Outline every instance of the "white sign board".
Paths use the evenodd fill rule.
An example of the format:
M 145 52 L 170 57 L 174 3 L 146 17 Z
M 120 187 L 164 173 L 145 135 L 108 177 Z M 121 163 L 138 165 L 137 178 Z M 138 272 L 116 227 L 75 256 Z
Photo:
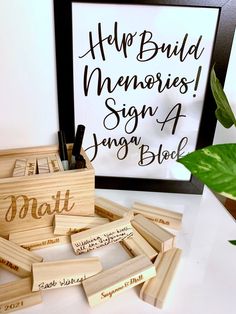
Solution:
M 129 177 L 176 180 L 189 180 L 190 174 L 182 165 L 176 162 L 178 158 L 195 149 L 198 135 L 210 65 L 219 11 L 217 8 L 184 7 L 148 5 L 107 4 L 95 3 L 72 3 L 74 94 L 75 123 L 86 125 L 85 136 L 83 146 L 91 160 L 98 176 Z

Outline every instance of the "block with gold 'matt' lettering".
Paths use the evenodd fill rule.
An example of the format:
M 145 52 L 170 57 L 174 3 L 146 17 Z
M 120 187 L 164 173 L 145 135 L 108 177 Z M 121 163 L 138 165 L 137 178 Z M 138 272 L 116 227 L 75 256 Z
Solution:
M 24 277 L 31 276 L 31 268 L 33 263 L 38 262 L 42 262 L 43 258 L 42 257 L 31 252 L 10 241 L 0 237 L 0 266 L 17 275 L 21 277 Z
M 148 257 L 143 255 L 140 255 L 111 268 L 103 271 L 92 277 L 85 280 L 82 284 L 91 307 L 103 302 L 107 301 L 124 291 L 142 283 L 147 280 L 155 276 L 156 272 L 155 267 Z

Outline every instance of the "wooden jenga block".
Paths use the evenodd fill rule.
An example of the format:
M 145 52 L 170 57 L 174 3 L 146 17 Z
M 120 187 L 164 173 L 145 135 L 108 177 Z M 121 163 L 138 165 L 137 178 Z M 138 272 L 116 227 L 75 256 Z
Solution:
M 55 172 L 64 171 L 64 169 L 58 153 L 54 153 L 56 154 L 52 154 L 48 156 L 48 164 L 50 172 Z
M 145 282 L 142 287 L 140 293 L 140 298 L 146 302 L 151 304 L 159 308 L 162 308 L 167 294 L 173 278 L 178 264 L 180 259 L 181 254 L 181 250 L 177 248 L 173 248 L 164 253 L 160 253 L 156 259 L 154 263 L 156 270 L 156 276 Z
M 160 225 L 176 229 L 180 229 L 182 221 L 182 214 L 176 212 L 161 208 L 137 202 L 135 202 L 132 207 L 134 214 L 141 214 L 147 218 Z
M 32 263 L 38 262 L 42 262 L 43 258 L 27 250 L 12 242 L 1 237 L 0 238 L 0 266 L 17 275 L 21 277 L 26 277 L 31 275 L 31 271 Z
M 126 290 L 131 288 L 155 276 L 156 274 L 155 266 L 153 264 L 146 256 L 140 255 L 116 266 L 112 268 L 105 270 L 94 276 L 90 278 L 85 280 L 82 284 L 91 307 L 103 302 L 109 300 L 115 296 Z
M 39 263 L 34 263 L 32 266 L 33 282 L 32 291 L 44 290 L 48 289 L 61 288 L 75 285 L 79 285 L 85 279 L 96 274 L 102 270 L 102 266 L 99 258 L 95 257 L 91 257 L 91 258 L 54 261 Z
M 132 211 L 125 207 L 117 203 L 112 201 L 105 198 L 96 196 L 95 199 L 95 213 L 103 217 L 105 217 L 112 221 L 122 218 L 123 218 L 128 215 L 131 219 L 133 216 L 133 215 Z
M 123 240 L 133 236 L 133 229 L 130 222 L 130 218 L 124 218 L 111 222 L 92 228 L 88 230 L 77 233 L 71 235 L 71 242 L 76 255 L 78 254 L 99 248 L 107 245 L 111 243 L 116 243 Z
M 86 216 L 82 216 L 62 215 L 55 215 L 54 220 L 54 234 L 59 235 L 70 235 L 74 233 L 86 230 L 109 222 L 110 221 L 106 218 L 100 217 Z
M 70 243 L 70 239 L 69 236 L 58 236 L 54 234 L 52 225 L 51 227 L 37 228 L 23 231 L 13 232 L 9 234 L 9 240 L 25 248 L 25 249 L 32 250 L 61 244 Z
M 23 176 L 25 175 L 26 167 L 27 160 L 25 159 L 16 159 L 14 167 L 12 176 L 15 177 Z
M 48 158 L 46 157 L 40 157 L 42 158 L 37 158 L 37 161 L 38 173 L 41 174 L 49 173 L 50 171 L 49 165 L 48 162 Z
M 32 284 L 31 279 L 32 278 L 28 277 L 27 278 L 21 279 L 11 282 L 0 285 L 0 313 L 6 313 L 18 310 L 38 304 L 42 302 L 42 296 L 40 291 L 38 292 L 32 292 Z
M 141 236 L 138 231 L 135 230 L 135 228 L 133 228 L 133 237 L 122 241 L 120 242 L 121 244 L 132 257 L 134 257 L 140 255 L 145 255 L 151 260 L 153 260 L 158 254 L 158 252 Z
M 35 175 L 37 170 L 37 167 L 36 158 L 31 157 L 33 158 L 29 158 L 27 159 L 26 168 L 25 175 L 28 176 Z
M 154 223 L 140 214 L 137 214 L 132 221 L 132 224 L 137 230 L 157 251 L 162 252 L 166 251 L 175 246 L 175 235 L 174 235 L 158 225 Z

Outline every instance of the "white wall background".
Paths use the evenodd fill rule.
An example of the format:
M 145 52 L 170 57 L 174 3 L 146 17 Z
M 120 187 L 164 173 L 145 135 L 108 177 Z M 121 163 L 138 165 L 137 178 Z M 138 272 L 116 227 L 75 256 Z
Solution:
M 57 143 L 58 117 L 57 100 L 54 34 L 53 0 L 0 0 L 0 149 L 54 144 Z M 236 39 L 235 39 L 226 81 L 225 89 L 236 112 L 236 90 L 235 86 L 236 78 Z M 229 130 L 225 130 L 218 125 L 215 140 L 215 142 L 236 142 L 236 133 L 235 129 Z
M 0 149 L 16 147 L 22 147 L 44 145 L 52 144 L 57 142 L 58 119 L 57 100 L 54 37 L 53 0 L 0 0 Z

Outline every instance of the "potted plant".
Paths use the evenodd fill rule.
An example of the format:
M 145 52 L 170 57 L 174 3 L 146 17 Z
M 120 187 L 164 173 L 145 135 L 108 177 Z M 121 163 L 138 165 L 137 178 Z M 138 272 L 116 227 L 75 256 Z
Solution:
M 208 146 L 190 153 L 177 160 L 181 163 L 196 177 L 206 185 L 213 191 L 230 199 L 236 200 L 236 143 L 227 143 L 223 144 L 219 144 Z M 212 93 L 217 107 L 215 113 L 217 119 L 225 128 L 236 127 L 236 119 L 229 103 L 229 102 L 217 77 L 213 66 L 210 76 L 210 84 Z M 232 240 L 231 243 L 236 245 L 236 240 Z

